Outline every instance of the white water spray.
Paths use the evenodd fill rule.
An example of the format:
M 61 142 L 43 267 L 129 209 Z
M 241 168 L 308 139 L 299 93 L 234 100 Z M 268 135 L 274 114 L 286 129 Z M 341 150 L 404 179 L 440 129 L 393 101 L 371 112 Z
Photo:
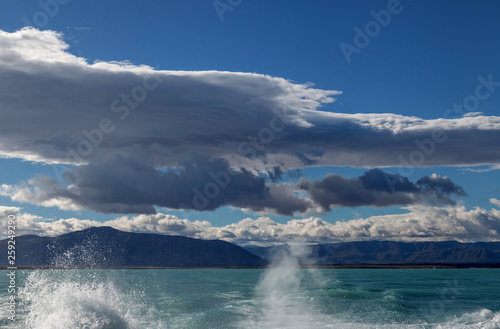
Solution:
M 254 302 L 255 312 L 253 318 L 242 325 L 246 328 L 298 328 L 302 329 L 328 327 L 317 322 L 322 320 L 323 316 L 317 312 L 314 299 L 307 295 L 307 290 L 321 287 L 323 281 L 317 271 L 311 268 L 301 268 L 301 266 L 310 266 L 314 264 L 308 257 L 310 250 L 305 244 L 293 244 L 273 255 L 271 264 L 263 275 L 256 289 L 256 294 Z M 306 284 L 309 289 L 303 289 Z

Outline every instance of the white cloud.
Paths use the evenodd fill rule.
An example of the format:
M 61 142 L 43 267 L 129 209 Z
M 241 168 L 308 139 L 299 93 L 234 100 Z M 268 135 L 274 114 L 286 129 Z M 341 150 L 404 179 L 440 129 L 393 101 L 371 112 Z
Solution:
M 31 179 L 28 181 L 29 185 L 24 183 L 18 186 L 13 186 L 5 184 L 0 185 L 0 195 L 10 197 L 12 201 L 17 202 L 34 204 L 49 207 L 57 207 L 63 210 L 80 210 L 85 209 L 74 202 L 71 198 L 62 196 L 67 192 L 63 191 L 62 187 L 58 185 L 56 181 L 52 180 L 46 176 L 40 176 L 40 180 L 35 179 Z M 41 181 L 48 181 L 53 188 L 51 189 L 42 189 L 34 183 Z M 70 186 L 67 190 L 71 190 Z
M 500 241 L 500 210 L 496 209 L 487 210 L 479 208 L 467 210 L 463 205 L 451 207 L 408 207 L 409 212 L 405 214 L 387 215 L 330 223 L 315 217 L 291 220 L 285 223 L 278 223 L 265 216 L 255 219 L 247 218 L 235 223 L 221 227 L 215 227 L 206 221 L 191 221 L 166 214 L 142 215 L 130 217 L 126 216 L 103 222 L 92 220 L 82 220 L 74 218 L 54 220 L 50 220 L 22 212 L 18 207 L 0 207 L 1 222 L 6 221 L 9 214 L 17 214 L 18 234 L 58 235 L 95 226 L 110 226 L 120 230 L 132 232 L 147 232 L 172 235 L 180 235 L 204 239 L 220 239 L 243 245 L 249 244 L 262 245 L 280 244 L 297 240 L 304 240 L 312 243 L 373 240 L 410 241 L 442 241 L 455 240 L 463 242 L 480 241 Z
M 493 198 L 492 198 L 488 200 L 490 201 L 490 202 L 496 206 L 500 206 L 500 200 Z

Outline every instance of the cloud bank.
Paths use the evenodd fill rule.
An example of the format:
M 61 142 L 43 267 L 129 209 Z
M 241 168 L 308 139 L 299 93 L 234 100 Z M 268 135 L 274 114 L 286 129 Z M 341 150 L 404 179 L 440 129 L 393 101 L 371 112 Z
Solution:
M 297 184 L 290 182 L 277 183 L 280 172 L 271 173 L 268 182 L 264 176 L 258 176 L 243 168 L 237 170 L 231 169 L 228 163 L 222 160 L 211 161 L 197 158 L 174 171 L 160 172 L 131 159 L 120 157 L 96 167 L 92 165 L 82 165 L 75 170 L 66 172 L 66 180 L 71 183 L 66 186 L 51 177 L 40 175 L 19 186 L 0 185 L 0 195 L 7 196 L 14 201 L 46 206 L 55 206 L 65 210 L 89 209 L 104 213 L 126 213 L 155 214 L 158 206 L 173 209 L 200 210 L 213 210 L 223 206 L 231 206 L 250 211 L 289 216 L 311 212 L 321 212 L 330 211 L 332 207 L 357 207 L 362 206 L 383 207 L 397 205 L 429 204 L 434 205 L 453 205 L 457 203 L 450 197 L 466 195 L 464 190 L 449 179 L 435 174 L 422 177 L 415 183 L 397 174 L 391 174 L 378 169 L 369 170 L 359 177 L 349 179 L 339 175 L 331 174 L 320 180 L 300 179 Z
M 14 33 L 0 32 L 0 156 L 54 164 L 61 181 L 40 175 L 18 186 L 3 185 L 0 192 L 16 201 L 70 209 L 89 209 L 106 213 L 132 213 L 155 214 L 157 206 L 178 209 L 211 210 L 221 206 L 231 206 L 254 211 L 266 211 L 289 216 L 318 208 L 326 211 L 335 206 L 371 205 L 375 206 L 419 204 L 423 202 L 453 204 L 450 195 L 463 195 L 463 191 L 446 179 L 428 177 L 413 184 L 399 177 L 390 190 L 367 177 L 349 180 L 334 174 L 319 181 L 302 180 L 296 185 L 277 182 L 285 171 L 309 166 L 402 167 L 444 165 L 500 164 L 500 117 L 477 114 L 460 118 L 427 120 L 394 114 L 347 114 L 324 111 L 323 106 L 334 102 L 340 91 L 326 90 L 276 77 L 253 73 L 209 71 L 163 71 L 127 62 L 89 62 L 70 53 L 62 33 L 26 28 Z M 340 187 L 346 187 L 351 195 L 339 195 Z M 62 167 L 57 164 L 73 164 L 73 167 Z
M 110 226 L 120 230 L 132 232 L 146 232 L 173 235 L 179 235 L 204 239 L 220 239 L 239 244 L 269 245 L 286 243 L 295 240 L 307 241 L 312 243 L 375 240 L 408 241 L 444 241 L 455 240 L 463 242 L 486 241 L 500 241 L 500 210 L 494 208 L 489 211 L 481 208 L 468 210 L 462 205 L 444 207 L 422 206 L 409 207 L 406 214 L 375 216 L 368 218 L 337 222 L 333 224 L 316 217 L 291 220 L 284 224 L 276 222 L 265 216 L 255 219 L 248 218 L 223 227 L 214 227 L 207 221 L 191 221 L 162 213 L 151 215 L 125 216 L 104 222 L 92 220 L 83 220 L 75 218 L 50 220 L 22 212 L 18 207 L 0 207 L 0 222 L 6 225 L 8 214 L 17 215 L 18 234 L 32 234 L 54 236 L 95 226 Z
M 308 193 L 313 201 L 319 205 L 324 210 L 329 210 L 333 207 L 352 207 L 365 206 L 384 207 L 394 205 L 405 205 L 422 203 L 428 201 L 433 204 L 453 204 L 457 203 L 449 197 L 453 194 L 464 197 L 464 190 L 446 177 L 435 175 L 421 177 L 415 184 L 400 175 L 386 173 L 379 169 L 372 169 L 358 178 L 348 179 L 339 175 L 331 174 L 321 180 L 311 181 L 303 178 L 299 182 L 298 187 Z
M 117 153 L 150 158 L 156 168 L 174 166 L 185 160 L 184 155 L 194 150 L 209 157 L 222 157 L 238 167 L 273 166 L 285 163 L 292 168 L 314 165 L 375 167 L 401 165 L 401 157 L 410 159 L 410 153 L 417 150 L 424 153 L 425 159 L 411 165 L 467 165 L 500 163 L 500 117 L 476 115 L 453 119 L 428 120 L 394 114 L 346 114 L 321 111 L 322 106 L 332 102 L 339 91 L 321 89 L 262 74 L 212 71 L 161 71 L 124 62 L 89 62 L 71 54 L 60 33 L 25 28 L 13 33 L 0 31 L 0 71 L 3 78 L 0 82 L 0 151 L 3 156 L 57 163 L 87 163 L 108 153 Z

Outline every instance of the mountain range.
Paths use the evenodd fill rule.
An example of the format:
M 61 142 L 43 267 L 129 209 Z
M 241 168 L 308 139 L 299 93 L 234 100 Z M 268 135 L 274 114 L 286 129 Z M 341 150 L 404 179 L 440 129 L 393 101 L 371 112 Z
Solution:
M 134 233 L 124 232 L 108 227 L 95 227 L 80 231 L 73 232 L 56 237 L 42 237 L 30 235 L 16 237 L 16 266 L 46 266 L 80 268 L 150 267 L 258 267 L 265 266 L 268 262 L 238 246 L 221 240 L 204 240 L 178 236 L 144 233 Z M 1 240 L 0 249 L 7 256 L 7 240 Z M 7 257 L 1 257 L 0 265 L 7 265 Z
M 146 233 L 134 233 L 124 232 L 108 227 L 95 227 L 84 230 L 69 233 L 55 237 L 43 237 L 28 235 L 16 237 L 16 266 L 41 267 L 84 268 L 165 267 L 179 268 L 194 267 L 214 267 L 218 268 L 237 267 L 263 267 L 273 261 L 273 255 L 280 255 L 280 251 L 287 249 L 287 245 L 268 247 L 249 246 L 244 248 L 231 243 L 219 240 L 204 240 L 185 237 Z M 456 241 L 438 242 L 402 242 L 379 241 L 333 243 L 309 245 L 300 265 L 338 266 L 343 265 L 443 265 L 474 266 L 489 266 L 500 267 L 500 242 L 461 243 Z M 0 250 L 7 256 L 7 239 L 0 241 Z M 0 266 L 7 266 L 7 257 L 1 257 Z
M 454 241 L 438 242 L 404 242 L 382 241 L 363 241 L 359 242 L 350 242 L 310 245 L 306 257 L 308 261 L 318 265 L 422 265 L 444 264 L 455 265 L 500 265 L 500 242 L 490 242 L 462 243 Z M 246 249 L 263 258 L 270 260 L 283 249 L 288 247 L 284 245 L 272 247 L 247 247 Z

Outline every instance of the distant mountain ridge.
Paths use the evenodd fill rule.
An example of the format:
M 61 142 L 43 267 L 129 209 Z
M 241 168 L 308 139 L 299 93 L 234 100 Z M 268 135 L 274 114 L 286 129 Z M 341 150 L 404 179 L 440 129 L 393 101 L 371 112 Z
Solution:
M 16 266 L 49 266 L 79 268 L 155 267 L 172 267 L 176 268 L 189 267 L 264 267 L 272 260 L 272 255 L 287 247 L 286 245 L 270 247 L 242 247 L 220 240 L 204 240 L 178 236 L 173 236 L 149 233 L 132 233 L 120 231 L 109 227 L 96 227 L 74 232 L 55 237 L 41 237 L 33 235 L 17 236 L 16 241 Z M 303 266 L 313 264 L 322 266 L 337 265 L 441 265 L 447 264 L 472 266 L 480 264 L 500 265 L 500 242 L 459 243 L 455 241 L 439 242 L 404 242 L 382 241 L 364 241 L 360 242 L 328 243 L 309 246 L 309 259 L 313 262 L 304 262 Z M 7 256 L 7 240 L 1 240 L 0 249 Z M 7 266 L 7 257 L 1 257 L 0 266 Z
M 454 241 L 440 242 L 403 242 L 381 241 L 362 241 L 358 242 L 349 242 L 311 245 L 309 256 L 314 260 L 316 265 L 411 265 L 424 264 L 428 265 L 437 264 L 470 265 L 479 264 L 500 264 L 500 242 L 490 242 L 462 243 Z M 274 254 L 287 246 L 263 247 L 252 247 L 245 248 L 262 258 L 270 260 Z
M 267 265 L 267 261 L 234 244 L 219 240 L 204 240 L 178 236 L 144 233 L 132 233 L 120 231 L 109 227 L 95 227 L 80 231 L 73 232 L 56 237 L 41 237 L 32 235 L 20 236 L 16 238 L 16 266 L 52 266 L 84 268 L 141 267 L 259 267 Z M 0 249 L 4 255 L 7 255 L 7 240 L 1 240 Z M 7 257 L 1 257 L 0 265 L 7 266 Z

